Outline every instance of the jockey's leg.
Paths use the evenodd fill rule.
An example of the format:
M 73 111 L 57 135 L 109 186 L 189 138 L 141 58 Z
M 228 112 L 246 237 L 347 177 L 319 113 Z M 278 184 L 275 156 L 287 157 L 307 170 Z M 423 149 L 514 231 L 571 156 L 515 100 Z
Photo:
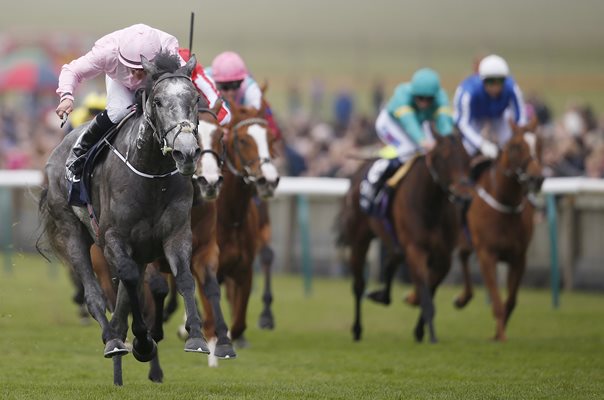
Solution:
M 107 111 L 105 110 L 97 115 L 90 123 L 84 132 L 80 135 L 66 161 L 66 166 L 70 174 L 68 174 L 71 181 L 79 181 L 85 161 L 85 155 L 91 147 L 95 145 L 110 128 L 114 126 L 114 125 L 107 115 Z
M 129 112 L 128 108 L 133 102 L 134 92 L 130 90 L 121 84 L 106 76 L 107 108 L 93 119 L 87 128 L 79 137 L 66 162 L 66 166 L 68 170 L 68 178 L 74 182 L 80 179 L 85 160 L 84 156 L 88 150 L 98 142 L 103 137 L 105 133 L 119 122 Z

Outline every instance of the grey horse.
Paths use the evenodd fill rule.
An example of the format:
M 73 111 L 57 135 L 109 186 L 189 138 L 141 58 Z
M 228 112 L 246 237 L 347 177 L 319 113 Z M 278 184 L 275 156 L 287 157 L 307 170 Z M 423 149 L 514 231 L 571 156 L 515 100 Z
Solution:
M 102 340 L 105 345 L 104 356 L 108 358 L 127 354 L 128 350 L 124 343 L 128 329 L 127 322 L 128 312 L 132 312 L 133 354 L 140 362 L 150 361 L 158 350 L 143 319 L 139 293 L 145 264 L 165 256 L 175 277 L 177 288 L 184 299 L 187 316 L 186 326 L 190 336 L 185 345 L 185 351 L 208 353 L 208 347 L 200 332 L 201 321 L 195 302 L 195 285 L 190 268 L 192 246 L 190 220 L 193 191 L 190 177 L 194 172 L 201 153 L 196 136 L 199 95 L 190 77 L 197 60 L 193 57 L 181 68 L 178 57 L 161 52 L 152 63 L 143 57 L 142 63 L 149 81 L 137 109 L 137 115 L 125 121 L 107 153 L 95 168 L 91 188 L 91 205 L 88 209 L 69 206 L 66 199 L 65 159 L 82 129 L 73 130 L 52 153 L 46 165 L 47 188 L 43 190 L 39 205 L 42 225 L 51 248 L 75 270 L 83 283 L 88 310 L 102 328 Z M 93 243 L 99 246 L 119 282 L 116 308 L 110 322 L 105 315 L 106 302 L 91 265 L 90 248 Z M 98 224 L 88 216 L 92 208 Z

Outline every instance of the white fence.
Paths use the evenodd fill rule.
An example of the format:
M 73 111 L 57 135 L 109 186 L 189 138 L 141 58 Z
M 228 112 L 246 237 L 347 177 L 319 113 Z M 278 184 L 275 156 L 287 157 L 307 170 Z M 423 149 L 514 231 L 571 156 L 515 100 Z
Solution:
M 300 247 L 302 270 L 305 276 L 307 288 L 310 287 L 310 281 L 312 274 L 311 261 L 312 255 L 309 235 L 309 221 L 312 211 L 309 207 L 309 200 L 316 198 L 338 198 L 345 194 L 349 188 L 349 179 L 343 179 L 301 177 L 282 177 L 276 193 L 278 197 L 293 196 L 296 200 L 296 216 L 289 216 L 288 220 L 295 220 L 297 224 Z M 542 187 L 547 213 L 549 226 L 551 283 L 554 305 L 558 305 L 558 290 L 560 281 L 558 269 L 558 227 L 556 205 L 553 195 L 578 197 L 591 194 L 604 194 L 604 180 L 578 177 L 576 178 L 554 178 L 546 179 Z M 13 198 L 10 191 L 15 188 L 35 188 L 41 186 L 43 179 L 40 171 L 32 170 L 9 171 L 0 169 L 0 233 L 4 238 L 1 249 L 4 249 L 5 263 L 10 262 L 6 253 L 10 253 L 12 238 Z

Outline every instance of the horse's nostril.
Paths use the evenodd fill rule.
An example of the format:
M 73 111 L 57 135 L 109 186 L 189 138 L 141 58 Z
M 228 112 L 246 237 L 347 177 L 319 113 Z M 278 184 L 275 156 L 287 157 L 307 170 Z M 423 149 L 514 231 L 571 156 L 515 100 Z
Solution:
M 194 153 L 194 160 L 198 160 L 200 158 L 201 154 L 201 149 L 199 148 L 197 148 Z
M 259 179 L 258 177 L 257 183 L 260 185 L 266 185 L 267 181 L 265 177 L 260 177 Z
M 280 177 L 278 176 L 275 181 L 275 187 L 278 186 L 280 179 Z
M 172 153 L 173 158 L 178 162 L 182 162 L 184 160 L 184 156 L 182 152 L 178 150 L 173 150 Z
M 198 178 L 198 182 L 203 186 L 207 186 L 208 184 L 208 182 L 206 178 L 202 176 Z

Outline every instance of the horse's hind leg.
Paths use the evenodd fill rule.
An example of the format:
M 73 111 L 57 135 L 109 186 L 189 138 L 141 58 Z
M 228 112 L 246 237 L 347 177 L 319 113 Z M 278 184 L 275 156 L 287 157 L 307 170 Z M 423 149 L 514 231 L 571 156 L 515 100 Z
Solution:
M 419 297 L 421 310 L 420 317 L 416 326 L 414 333 L 416 341 L 422 342 L 424 334 L 424 324 L 428 325 L 430 335 L 430 339 L 433 344 L 437 342 L 433 321 L 435 313 L 435 309 L 432 297 L 433 292 L 429 285 L 428 255 L 423 249 L 416 245 L 412 244 L 407 246 L 406 250 L 407 258 L 413 279 L 417 287 L 419 287 Z
M 271 270 L 274 257 L 274 250 L 266 243 L 260 250 L 260 261 L 264 275 L 264 290 L 262 299 L 264 306 L 263 310 L 260 315 L 258 324 L 261 329 L 267 329 L 271 330 L 275 327 L 273 312 L 272 314 L 271 306 L 273 299 L 271 288 Z
M 355 312 L 354 321 L 352 329 L 353 335 L 353 339 L 358 342 L 361 338 L 362 333 L 361 314 L 361 303 L 366 284 L 365 277 L 365 262 L 368 249 L 371 241 L 369 238 L 352 244 L 350 259 L 350 265 L 353 275 L 353 290 L 355 298 Z
M 470 301 L 473 297 L 473 290 L 470 273 L 469 266 L 469 259 L 471 254 L 471 250 L 467 249 L 461 249 L 459 253 L 459 257 L 461 264 L 463 281 L 464 283 L 464 288 L 462 292 L 454 301 L 454 306 L 459 309 L 464 308 Z
M 175 287 L 175 281 L 173 275 L 170 274 L 168 278 L 168 284 L 170 289 L 169 294 L 168 301 L 163 314 L 164 322 L 167 322 L 171 316 L 176 310 L 178 306 L 178 293 Z

